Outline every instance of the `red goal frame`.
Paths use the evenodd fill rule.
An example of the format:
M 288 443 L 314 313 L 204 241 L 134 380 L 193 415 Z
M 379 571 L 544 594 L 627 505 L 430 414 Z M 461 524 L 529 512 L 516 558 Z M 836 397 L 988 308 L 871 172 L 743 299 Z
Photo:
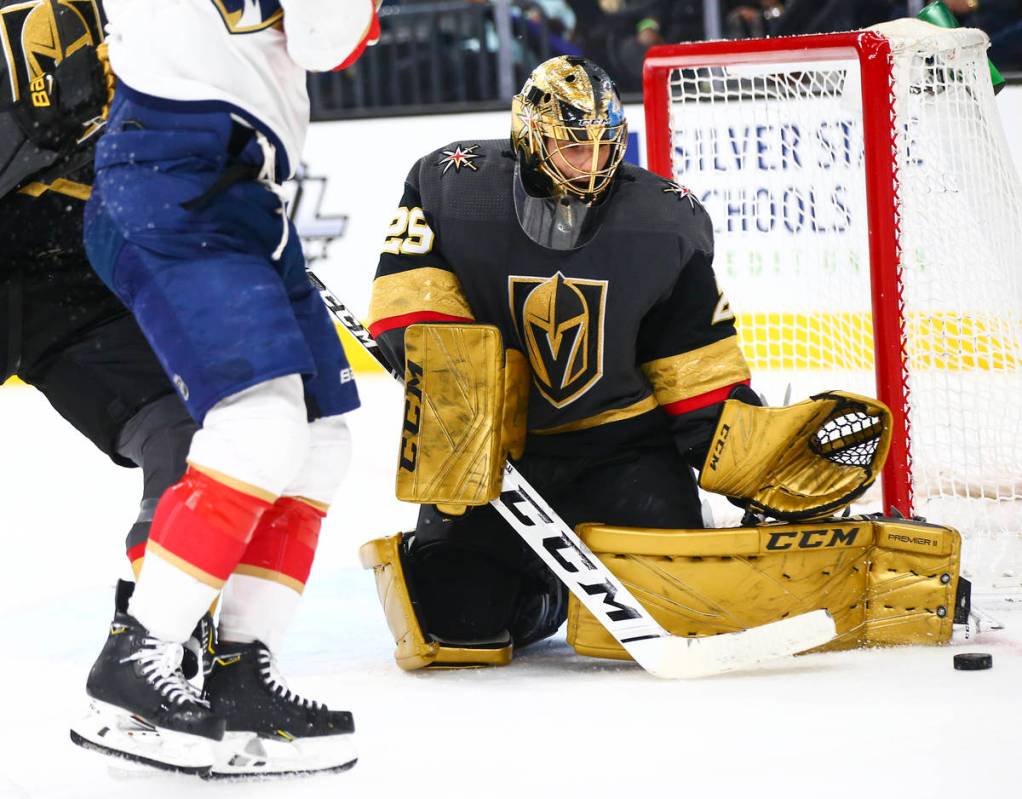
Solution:
M 707 67 L 743 64 L 795 63 L 801 60 L 816 62 L 856 59 L 860 64 L 868 236 L 877 396 L 890 408 L 894 424 L 888 458 L 881 476 L 885 512 L 893 507 L 910 518 L 913 510 L 906 354 L 900 262 L 898 178 L 895 149 L 896 125 L 892 81 L 892 60 L 889 42 L 876 32 L 854 32 L 733 41 L 710 41 L 652 47 L 645 58 L 643 81 L 648 169 L 664 177 L 674 180 L 671 156 L 669 79 L 671 70 L 681 67 Z

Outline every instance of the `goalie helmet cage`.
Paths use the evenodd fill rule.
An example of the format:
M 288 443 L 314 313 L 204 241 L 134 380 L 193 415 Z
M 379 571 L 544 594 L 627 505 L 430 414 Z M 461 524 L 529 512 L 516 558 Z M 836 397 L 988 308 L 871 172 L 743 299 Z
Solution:
M 892 410 L 894 425 L 892 448 L 881 479 L 883 498 L 872 496 L 872 510 L 891 508 L 957 527 L 965 537 L 965 569 L 983 591 L 1022 593 L 1022 192 L 998 117 L 986 59 L 987 38 L 980 30 L 942 30 L 916 20 L 904 20 L 865 31 L 741 41 L 714 41 L 656 47 L 649 51 L 643 71 L 648 168 L 676 182 L 682 200 L 690 194 L 708 209 L 715 228 L 715 270 L 738 319 L 739 337 L 754 374 L 754 384 L 775 405 L 787 386 L 795 399 L 838 387 L 880 397 Z

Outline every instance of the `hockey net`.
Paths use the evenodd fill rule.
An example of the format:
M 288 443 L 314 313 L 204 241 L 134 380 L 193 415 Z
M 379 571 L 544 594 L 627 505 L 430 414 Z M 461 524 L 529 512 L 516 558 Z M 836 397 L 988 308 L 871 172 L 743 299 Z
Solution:
M 717 277 L 738 316 L 739 335 L 754 376 L 753 384 L 774 406 L 834 387 L 877 396 L 891 406 L 895 422 L 895 442 L 879 488 L 859 510 L 892 508 L 957 527 L 966 539 L 963 570 L 983 592 L 1022 593 L 1022 191 L 998 117 L 987 64 L 985 34 L 971 29 L 943 30 L 912 19 L 868 31 L 740 42 L 706 42 L 656 48 L 647 57 L 644 81 L 649 168 L 690 189 L 714 219 Z

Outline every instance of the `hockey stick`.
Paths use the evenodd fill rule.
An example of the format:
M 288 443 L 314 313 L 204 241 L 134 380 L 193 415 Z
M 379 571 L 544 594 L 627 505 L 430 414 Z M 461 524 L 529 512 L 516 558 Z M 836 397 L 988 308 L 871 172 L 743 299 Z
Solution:
M 792 655 L 829 642 L 837 632 L 832 618 L 826 610 L 818 610 L 739 632 L 694 638 L 671 635 L 661 626 L 530 485 L 509 461 L 505 466 L 501 495 L 491 503 L 506 521 L 643 669 L 662 678 L 696 677 L 749 668 L 763 661 Z M 312 271 L 307 273 L 332 314 L 394 378 L 403 383 L 405 377 L 390 367 L 372 336 L 350 310 L 339 301 Z

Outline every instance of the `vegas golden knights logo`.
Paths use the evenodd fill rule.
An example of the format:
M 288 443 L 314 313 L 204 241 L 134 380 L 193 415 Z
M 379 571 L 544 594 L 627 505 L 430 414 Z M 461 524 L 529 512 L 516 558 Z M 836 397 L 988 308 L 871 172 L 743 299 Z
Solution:
M 0 93 L 0 99 L 7 95 L 13 102 L 19 100 L 25 88 L 42 75 L 52 73 L 56 65 L 79 49 L 96 45 L 103 40 L 103 25 L 97 0 L 28 0 L 5 6 L 0 12 L 0 44 L 6 64 L 6 86 Z
M 603 375 L 604 330 L 607 281 L 565 277 L 559 272 L 550 278 L 517 276 L 510 276 L 508 290 L 512 316 L 531 364 L 534 381 L 539 391 L 554 407 L 561 408 L 573 402 L 588 391 Z
M 228 31 L 233 34 L 243 34 L 256 32 L 273 26 L 283 18 L 283 11 L 278 0 L 211 0 L 223 19 Z

